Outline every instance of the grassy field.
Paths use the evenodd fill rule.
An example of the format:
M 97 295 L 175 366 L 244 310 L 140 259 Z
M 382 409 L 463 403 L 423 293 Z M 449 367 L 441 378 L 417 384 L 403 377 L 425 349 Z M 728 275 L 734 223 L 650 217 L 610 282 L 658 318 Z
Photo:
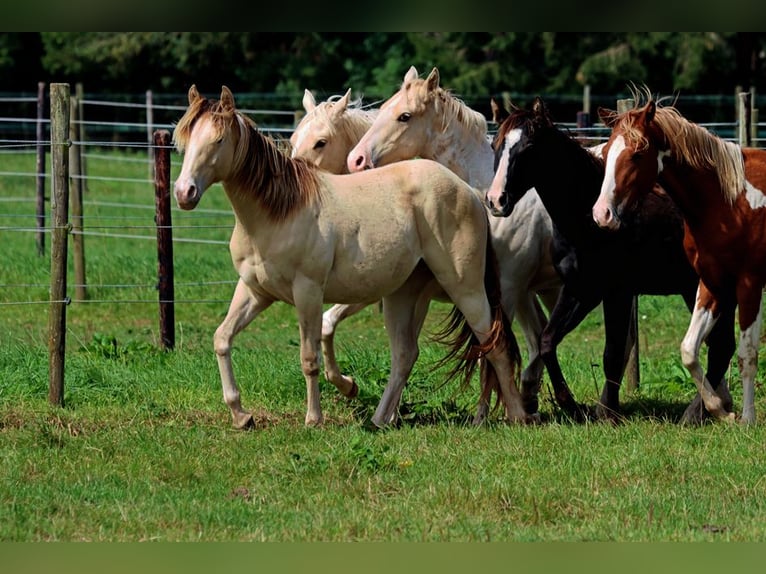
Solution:
M 755 395 L 759 425 L 747 428 L 714 424 L 683 428 L 676 423 L 695 390 L 680 362 L 678 348 L 689 317 L 679 297 L 646 297 L 640 301 L 641 385 L 637 392 L 623 393 L 626 421 L 617 427 L 598 423 L 574 424 L 562 418 L 551 403 L 546 379 L 541 405 L 545 423 L 534 427 L 508 427 L 496 414 L 488 425 L 476 429 L 469 424 L 477 395 L 476 382 L 469 393 L 443 383 L 444 371 L 434 367 L 443 349 L 422 337 L 422 351 L 403 398 L 401 427 L 381 432 L 370 432 L 368 422 L 384 387 L 390 362 L 381 315 L 374 305 L 341 325 L 337 337 L 340 365 L 360 383 L 360 397 L 349 402 L 324 381 L 321 388 L 326 424 L 321 430 L 304 428 L 305 387 L 298 360 L 298 330 L 293 309 L 283 304 L 270 308 L 236 339 L 233 360 L 245 407 L 255 411 L 256 429 L 246 432 L 232 430 L 212 349 L 212 334 L 225 313 L 235 277 L 225 244 L 176 242 L 176 350 L 159 351 L 153 210 L 154 194 L 146 165 L 130 152 L 104 152 L 88 159 L 85 230 L 100 234 L 142 235 L 149 239 L 85 236 L 88 300 L 68 306 L 65 408 L 48 406 L 48 258 L 36 255 L 33 233 L 7 229 L 34 226 L 33 177 L 0 175 L 0 235 L 3 243 L 0 304 L 0 541 L 349 541 L 758 541 L 766 539 L 766 406 L 760 384 Z M 561 344 L 560 361 L 578 400 L 593 404 L 600 393 L 603 328 L 599 309 Z M 233 219 L 220 188 L 211 189 L 193 215 L 173 211 L 174 237 L 226 241 Z M 34 172 L 34 157 L 26 154 L 0 155 L 0 172 Z M 447 314 L 448 306 L 434 303 L 425 330 L 434 330 Z M 742 403 L 736 364 L 729 375 L 737 409 Z M 142 183 L 94 178 L 148 179 Z

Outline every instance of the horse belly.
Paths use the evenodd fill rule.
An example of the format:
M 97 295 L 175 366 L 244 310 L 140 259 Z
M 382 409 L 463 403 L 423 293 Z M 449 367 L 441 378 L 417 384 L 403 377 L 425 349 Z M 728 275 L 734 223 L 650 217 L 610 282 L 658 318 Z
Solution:
M 327 279 L 324 298 L 326 303 L 356 303 L 373 302 L 393 292 L 401 286 L 411 274 L 420 259 L 419 255 L 413 252 L 407 252 L 396 254 L 390 254 L 386 257 L 379 256 L 353 260 L 343 257 L 337 259 Z

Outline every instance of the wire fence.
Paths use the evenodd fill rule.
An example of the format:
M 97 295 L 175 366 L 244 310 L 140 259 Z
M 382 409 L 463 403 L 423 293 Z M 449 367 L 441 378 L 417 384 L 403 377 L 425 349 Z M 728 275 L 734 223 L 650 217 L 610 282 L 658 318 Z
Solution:
M 146 177 L 99 175 L 94 168 L 70 175 L 72 182 L 80 181 L 89 189 L 98 184 L 124 184 L 154 187 L 154 180 L 151 172 L 154 152 L 161 148 L 150 141 L 152 132 L 161 129 L 172 131 L 174 122 L 154 120 L 158 112 L 180 118 L 187 106 L 154 104 L 148 94 L 145 101 L 123 102 L 81 98 L 77 104 L 86 110 L 91 108 L 116 115 L 115 110 L 132 110 L 135 116 L 132 120 L 82 119 L 90 116 L 83 111 L 83 117 L 72 119 L 71 123 L 79 128 L 82 138 L 70 140 L 70 145 L 80 148 L 82 160 L 90 166 L 104 164 L 146 165 Z M 72 217 L 71 235 L 98 239 L 117 239 L 157 242 L 157 229 L 165 228 L 147 220 L 146 215 L 130 215 L 138 211 L 155 212 L 155 204 L 86 199 L 83 203 L 88 215 Z M 226 246 L 232 226 L 232 210 L 198 208 L 192 216 L 174 209 L 174 216 L 183 221 L 166 227 L 182 234 L 173 234 L 173 243 Z M 28 154 L 42 146 L 50 154 L 50 117 L 32 117 L 31 113 L 27 116 L 0 116 L 0 128 L 10 126 L 24 135 L 42 126 L 43 137 L 21 137 L 0 139 L 0 158 Z M 298 111 L 243 108 L 243 112 L 254 117 L 262 130 L 284 144 L 299 118 Z M 609 129 L 602 125 L 592 125 L 575 122 L 560 123 L 583 142 L 594 145 L 608 139 Z M 49 184 L 51 174 L 34 170 L 10 170 L 0 168 L 0 178 L 16 178 L 43 179 Z M 725 139 L 736 140 L 737 121 L 701 124 Z M 52 226 L 2 224 L 0 232 L 36 233 L 51 234 Z M 156 281 L 138 284 L 114 283 L 89 283 L 86 287 L 94 289 L 143 289 L 156 288 Z M 31 109 L 39 105 L 41 99 L 32 97 L 3 97 L 0 103 L 26 105 Z M 180 287 L 200 287 L 235 284 L 236 279 L 176 283 Z M 36 218 L 35 213 L 1 212 L 0 221 L 8 222 Z M 35 203 L 35 197 L 0 196 L 0 206 L 16 203 Z M 757 136 L 766 129 L 766 124 L 754 122 L 752 144 L 760 148 L 765 140 Z M 0 283 L 0 287 L 17 289 L 48 288 L 47 284 L 24 284 Z M 229 299 L 179 298 L 172 301 L 177 303 L 228 302 Z M 20 301 L 0 301 L 0 305 L 33 305 L 51 303 L 50 299 Z M 156 298 L 119 300 L 120 303 L 157 304 Z M 115 303 L 116 299 L 89 299 L 78 303 Z M 218 232 L 219 237 L 202 237 L 195 233 L 204 230 Z M 491 136 L 497 127 L 488 121 L 488 130 Z M 87 216 L 87 229 L 76 223 Z M 111 214 L 103 214 L 102 209 L 116 210 Z M 173 166 L 180 163 L 176 154 Z M 211 218 L 227 221 L 211 222 Z

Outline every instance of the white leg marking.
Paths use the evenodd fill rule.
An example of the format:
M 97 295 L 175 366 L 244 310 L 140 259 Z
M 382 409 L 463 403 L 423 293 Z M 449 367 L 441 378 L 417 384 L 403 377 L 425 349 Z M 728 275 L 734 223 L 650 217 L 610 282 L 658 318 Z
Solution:
M 755 409 L 754 405 L 755 385 L 755 378 L 757 373 L 759 340 L 761 331 L 762 316 L 760 309 L 755 320 L 750 326 L 741 333 L 738 349 L 738 365 L 742 379 L 743 387 L 743 400 L 742 423 L 751 424 L 755 423 Z

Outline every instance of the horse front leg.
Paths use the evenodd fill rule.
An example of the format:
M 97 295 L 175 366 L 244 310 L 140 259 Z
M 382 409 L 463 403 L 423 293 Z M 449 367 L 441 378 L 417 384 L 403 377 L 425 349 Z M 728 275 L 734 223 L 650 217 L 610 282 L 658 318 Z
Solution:
M 301 368 L 306 382 L 307 400 L 307 410 L 305 421 L 306 426 L 321 426 L 325 421 L 321 410 L 319 384 L 322 320 L 323 290 L 321 285 L 302 275 L 298 275 L 295 280 L 293 286 L 293 294 L 300 330 L 300 348 Z
M 605 340 L 603 355 L 603 369 L 605 377 L 604 385 L 599 403 L 596 408 L 598 418 L 607 420 L 616 421 L 620 414 L 619 397 L 620 388 L 633 343 L 629 336 L 631 323 L 633 315 L 633 296 L 629 293 L 611 294 L 604 298 L 603 305 Z
M 247 326 L 261 312 L 272 304 L 273 300 L 255 296 L 240 278 L 237 284 L 226 316 L 214 333 L 214 347 L 220 374 L 224 401 L 230 409 L 235 427 L 241 429 L 247 428 L 253 424 L 252 414 L 242 409 L 239 389 L 237 387 L 231 360 L 231 347 L 233 338 Z
M 732 358 L 736 349 L 734 321 L 736 313 L 736 304 L 734 302 L 719 305 L 720 314 L 718 319 L 707 337 L 706 341 L 708 348 L 708 366 L 706 377 L 723 401 L 724 408 L 728 411 L 733 411 L 733 401 L 730 393 L 726 376 Z M 701 423 L 710 416 L 705 407 L 699 392 L 697 393 L 683 414 L 682 422 L 686 424 L 697 424 Z
M 325 376 L 345 397 L 352 398 L 357 397 L 359 389 L 353 378 L 342 374 L 336 359 L 334 345 L 334 335 L 338 324 L 348 317 L 357 313 L 366 307 L 366 303 L 360 304 L 336 304 L 322 314 L 322 348 L 324 359 Z
M 601 296 L 594 292 L 591 298 L 582 298 L 576 296 L 565 284 L 560 292 L 558 300 L 541 335 L 540 344 L 540 352 L 553 387 L 554 395 L 557 404 L 567 416 L 577 421 L 582 421 L 586 415 L 582 406 L 577 404 L 566 382 L 557 357 L 557 348 L 565 336 L 575 328 L 601 301 Z
M 716 324 L 719 314 L 718 301 L 700 280 L 697 291 L 696 301 L 691 320 L 681 345 L 681 357 L 684 365 L 692 375 L 706 409 L 715 418 L 722 420 L 735 421 L 735 413 L 727 411 L 721 398 L 713 388 L 704 373 L 699 361 L 699 352 L 703 342 Z M 687 407 L 681 422 L 687 422 L 692 414 Z

